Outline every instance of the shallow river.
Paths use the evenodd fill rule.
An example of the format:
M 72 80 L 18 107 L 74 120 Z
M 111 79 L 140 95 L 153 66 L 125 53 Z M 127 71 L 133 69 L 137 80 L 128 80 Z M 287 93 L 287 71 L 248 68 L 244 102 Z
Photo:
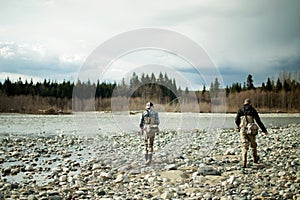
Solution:
M 134 115 L 130 115 L 127 113 L 115 113 L 93 112 L 87 113 L 78 113 L 71 115 L 40 115 L 18 114 L 0 114 L 0 137 L 11 135 L 26 135 L 31 136 L 45 134 L 45 135 L 66 134 L 90 135 L 105 134 L 110 134 L 122 132 L 129 133 L 135 133 L 139 128 L 140 112 Z M 202 130 L 212 128 L 234 128 L 235 126 L 234 122 L 235 114 L 192 113 L 159 113 L 160 119 L 160 129 L 185 130 L 198 129 Z M 300 114 L 260 114 L 261 119 L 267 128 L 277 126 L 284 126 L 295 123 L 300 123 Z

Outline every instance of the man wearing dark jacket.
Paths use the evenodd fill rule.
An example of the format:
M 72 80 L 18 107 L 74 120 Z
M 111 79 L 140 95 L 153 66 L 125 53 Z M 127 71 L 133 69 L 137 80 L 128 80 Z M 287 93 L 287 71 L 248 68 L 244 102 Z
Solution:
M 257 149 L 256 136 L 258 132 L 258 129 L 254 127 L 256 126 L 257 127 L 254 121 L 256 122 L 262 131 L 266 136 L 268 133 L 264 125 L 261 121 L 259 116 L 256 110 L 252 107 L 251 102 L 252 101 L 249 98 L 245 99 L 243 107 L 239 109 L 236 116 L 235 121 L 236 124 L 240 133 L 240 135 L 242 146 L 242 167 L 246 168 L 247 158 L 247 152 L 249 148 L 249 144 L 251 146 L 253 157 L 253 161 L 254 163 L 258 163 L 259 157 L 257 153 Z

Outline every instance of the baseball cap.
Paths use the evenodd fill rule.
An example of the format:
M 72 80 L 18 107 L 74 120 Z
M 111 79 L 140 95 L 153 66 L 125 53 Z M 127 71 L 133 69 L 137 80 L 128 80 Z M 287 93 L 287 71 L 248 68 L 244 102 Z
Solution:
M 146 107 L 147 108 L 149 108 L 154 105 L 153 104 L 152 102 L 147 102 Z
M 250 98 L 246 98 L 244 101 L 244 104 L 251 104 L 251 99 Z

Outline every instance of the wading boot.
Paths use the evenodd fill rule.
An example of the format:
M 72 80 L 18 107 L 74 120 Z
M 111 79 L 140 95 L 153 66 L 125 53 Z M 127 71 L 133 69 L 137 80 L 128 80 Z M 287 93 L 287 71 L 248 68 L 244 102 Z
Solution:
M 257 164 L 260 158 L 257 154 L 255 158 L 254 156 L 254 161 L 253 162 Z
M 241 166 L 243 167 L 241 168 L 246 168 L 246 161 L 242 161 Z
M 242 157 L 242 167 L 245 168 L 246 168 L 247 160 L 247 152 L 243 152 Z
M 256 149 L 252 149 L 253 161 L 254 163 L 258 163 L 259 159 L 259 157 L 257 153 L 257 150 Z
M 146 161 L 146 165 L 150 165 L 152 160 L 152 154 L 148 154 L 148 160 Z
M 148 154 L 145 154 L 145 162 L 147 165 L 148 159 Z

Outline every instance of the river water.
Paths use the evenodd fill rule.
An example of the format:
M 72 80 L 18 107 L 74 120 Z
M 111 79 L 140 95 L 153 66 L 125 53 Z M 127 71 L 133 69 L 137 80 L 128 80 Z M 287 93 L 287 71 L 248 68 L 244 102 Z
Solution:
M 99 134 L 112 134 L 121 132 L 126 133 L 136 133 L 139 129 L 140 112 L 134 115 L 127 113 L 84 112 L 86 113 L 77 113 L 70 115 L 41 115 L 19 114 L 0 114 L 0 137 L 11 135 L 25 135 L 32 136 L 44 134 L 47 135 L 68 134 L 91 136 Z M 194 113 L 159 113 L 160 119 L 160 130 L 187 130 L 198 129 L 200 130 L 214 128 L 234 128 L 235 126 L 234 122 L 235 114 Z M 300 123 L 300 114 L 260 114 L 261 119 L 267 128 L 277 126 L 285 126 L 289 124 Z

